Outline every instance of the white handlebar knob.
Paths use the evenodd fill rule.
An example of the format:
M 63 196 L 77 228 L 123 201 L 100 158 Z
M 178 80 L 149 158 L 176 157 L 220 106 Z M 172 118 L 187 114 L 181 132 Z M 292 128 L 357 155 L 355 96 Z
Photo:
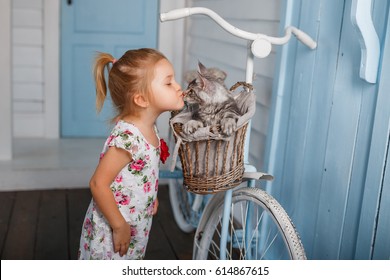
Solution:
M 178 9 L 170 11 L 165 13 L 161 13 L 160 16 L 160 21 L 162 22 L 172 20 L 174 20 L 186 17 L 190 15 L 190 9 L 188 8 L 181 8 L 183 9 Z
M 270 53 L 272 49 L 272 45 L 270 42 L 263 38 L 256 38 L 258 39 L 254 40 L 251 46 L 251 50 L 254 55 L 259 58 L 263 58 L 267 57 Z
M 295 34 L 298 39 L 307 46 L 312 49 L 316 49 L 317 45 L 317 44 L 309 35 L 302 31 L 297 29 L 295 29 Z

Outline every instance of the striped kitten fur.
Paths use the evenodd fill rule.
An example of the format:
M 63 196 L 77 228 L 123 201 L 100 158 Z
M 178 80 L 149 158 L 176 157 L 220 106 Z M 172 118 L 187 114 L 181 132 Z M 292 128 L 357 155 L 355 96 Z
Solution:
M 232 94 L 226 87 L 224 83 L 226 76 L 224 72 L 216 68 L 206 68 L 203 64 L 199 62 L 198 65 L 197 77 L 190 82 L 185 93 L 185 100 L 192 114 L 192 119 L 183 126 L 184 133 L 191 134 L 195 132 L 198 128 L 210 126 L 210 131 L 216 134 L 221 134 L 225 136 L 230 136 L 235 132 L 237 120 L 241 115 L 240 111 Z

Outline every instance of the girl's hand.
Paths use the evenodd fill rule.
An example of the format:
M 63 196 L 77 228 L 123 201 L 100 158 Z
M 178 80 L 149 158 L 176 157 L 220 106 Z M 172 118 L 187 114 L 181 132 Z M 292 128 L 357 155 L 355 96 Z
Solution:
M 129 248 L 131 237 L 131 230 L 130 226 L 127 222 L 123 222 L 118 228 L 113 228 L 113 239 L 114 251 L 115 253 L 119 252 L 120 256 L 122 256 L 126 254 Z
M 159 203 L 158 198 L 156 198 L 153 208 L 153 210 L 152 215 L 153 215 L 157 214 Z

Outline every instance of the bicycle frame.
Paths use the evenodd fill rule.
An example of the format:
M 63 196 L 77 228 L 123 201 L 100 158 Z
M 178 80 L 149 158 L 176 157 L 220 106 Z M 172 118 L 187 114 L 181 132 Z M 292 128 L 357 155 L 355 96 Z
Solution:
M 169 12 L 160 14 L 160 18 L 161 22 L 178 19 L 197 14 L 202 14 L 208 16 L 224 29 L 228 32 L 237 37 L 248 40 L 246 68 L 246 82 L 252 84 L 253 80 L 254 64 L 254 57 L 265 58 L 271 53 L 272 44 L 279 45 L 286 44 L 290 39 L 293 33 L 297 38 L 300 41 L 311 49 L 315 49 L 317 46 L 316 42 L 308 35 L 294 26 L 289 26 L 285 28 L 285 35 L 282 37 L 273 37 L 262 34 L 251 33 L 237 28 L 230 24 L 212 10 L 201 7 L 195 7 L 191 8 L 185 8 L 173 10 Z M 228 238 L 229 218 L 231 214 L 231 205 L 233 189 L 230 189 L 225 192 L 223 216 L 221 233 L 220 248 L 225 248 Z M 245 142 L 244 154 L 245 172 L 257 172 L 256 168 L 248 163 L 249 151 L 248 151 L 251 128 L 251 122 L 250 120 L 247 129 L 247 136 Z M 220 260 L 226 260 L 226 254 L 221 249 L 220 254 Z M 254 187 L 255 183 L 254 179 L 248 181 L 248 187 Z M 251 220 L 251 210 L 248 214 L 248 219 Z M 250 248 L 250 244 L 245 244 L 246 248 Z M 245 230 L 246 234 L 250 234 L 249 230 Z M 247 228 L 251 227 L 250 223 L 248 223 Z M 250 240 L 250 238 L 245 238 L 245 240 Z

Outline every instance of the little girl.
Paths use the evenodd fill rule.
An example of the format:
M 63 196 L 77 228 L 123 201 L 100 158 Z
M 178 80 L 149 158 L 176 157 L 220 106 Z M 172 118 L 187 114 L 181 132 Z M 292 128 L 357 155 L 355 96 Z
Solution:
M 86 214 L 82 229 L 79 253 L 79 259 L 143 259 L 152 223 L 152 217 L 157 211 L 157 195 L 160 154 L 160 140 L 157 134 L 155 123 L 158 116 L 165 111 L 179 110 L 184 106 L 183 93 L 180 86 L 175 80 L 173 67 L 163 54 L 153 49 L 128 50 L 120 59 L 116 60 L 108 53 L 98 53 L 94 67 L 94 74 L 96 85 L 96 107 L 100 112 L 107 94 L 106 79 L 110 96 L 117 113 L 115 117 L 116 124 L 105 143 L 98 165 L 90 181 L 90 188 L 93 197 Z M 108 72 L 109 77 L 105 78 L 105 68 Z

